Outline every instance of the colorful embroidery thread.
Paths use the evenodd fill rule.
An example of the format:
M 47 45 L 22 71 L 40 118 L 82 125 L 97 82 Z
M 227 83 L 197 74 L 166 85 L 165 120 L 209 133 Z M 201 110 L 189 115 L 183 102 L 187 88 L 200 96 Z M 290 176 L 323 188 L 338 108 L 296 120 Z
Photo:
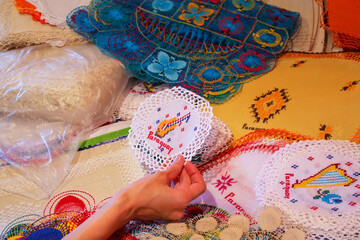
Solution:
M 344 186 L 348 186 L 357 180 L 353 178 L 346 175 L 346 171 L 338 167 L 339 164 L 333 164 L 329 166 L 322 170 L 318 173 L 306 179 L 305 179 L 300 182 L 297 180 L 295 184 L 293 186 L 294 189 L 298 188 L 317 187 L 323 187 Z
M 354 90 L 356 86 L 357 86 L 360 81 L 360 80 L 356 80 L 358 81 L 347 82 L 346 84 L 347 85 L 343 87 L 340 91 L 349 91 Z
M 252 108 L 251 114 L 252 112 L 255 119 L 254 123 L 255 122 L 260 122 L 267 123 L 269 119 L 274 118 L 274 116 L 280 113 L 281 111 L 286 109 L 286 105 L 290 100 L 290 98 L 286 90 L 287 89 L 281 89 L 275 88 L 275 89 L 255 98 L 255 103 L 250 106 L 251 110 Z
M 227 187 L 232 186 L 232 184 L 237 183 L 237 181 L 234 181 L 234 178 L 231 178 L 229 174 L 228 176 L 226 172 L 222 177 L 221 175 L 221 179 L 216 180 L 216 183 L 211 183 L 217 188 L 219 188 L 219 192 L 220 190 L 222 195 L 226 189 L 227 191 Z
M 122 61 L 130 74 L 146 82 L 166 82 L 170 87 L 181 86 L 203 96 L 213 103 L 224 103 L 242 89 L 243 84 L 272 70 L 275 65 L 276 58 L 284 49 L 289 38 L 298 24 L 299 14 L 266 4 L 258 0 L 220 0 L 200 1 L 192 0 L 139 0 L 135 1 L 115 0 L 93 0 L 89 6 L 76 9 L 68 15 L 67 22 L 70 27 L 83 36 L 95 42 L 98 47 L 106 54 Z
M 320 199 L 324 202 L 328 203 L 329 204 L 339 204 L 343 202 L 341 199 L 341 196 L 336 194 L 331 194 L 330 191 L 326 190 L 323 191 L 320 189 L 317 191 L 318 195 L 314 196 L 313 199 Z

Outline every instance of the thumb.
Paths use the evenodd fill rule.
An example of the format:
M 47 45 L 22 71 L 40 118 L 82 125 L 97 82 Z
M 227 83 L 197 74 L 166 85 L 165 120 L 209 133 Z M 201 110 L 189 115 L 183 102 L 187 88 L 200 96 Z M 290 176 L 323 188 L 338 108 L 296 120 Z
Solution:
M 184 167 L 184 164 L 185 160 L 183 156 L 182 155 L 178 155 L 176 159 L 170 167 L 170 168 L 165 171 L 167 174 L 168 180 L 171 181 L 177 178 L 181 173 Z

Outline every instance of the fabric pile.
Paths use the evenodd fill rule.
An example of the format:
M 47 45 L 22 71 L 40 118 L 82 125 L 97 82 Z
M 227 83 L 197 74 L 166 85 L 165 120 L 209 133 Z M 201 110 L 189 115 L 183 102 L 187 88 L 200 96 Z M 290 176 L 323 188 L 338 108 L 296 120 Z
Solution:
M 62 239 L 105 205 L 109 199 L 121 189 L 150 174 L 168 169 L 179 154 L 198 167 L 205 181 L 207 190 L 187 206 L 183 217 L 175 221 L 131 221 L 108 239 L 155 240 L 176 239 L 199 240 L 209 239 L 234 240 L 272 239 L 293 240 L 354 240 L 360 238 L 360 146 L 359 101 L 360 66 L 358 14 L 360 7 L 355 1 L 285 0 L 61 0 L 0 0 L 0 157 L 0 240 L 29 239 Z

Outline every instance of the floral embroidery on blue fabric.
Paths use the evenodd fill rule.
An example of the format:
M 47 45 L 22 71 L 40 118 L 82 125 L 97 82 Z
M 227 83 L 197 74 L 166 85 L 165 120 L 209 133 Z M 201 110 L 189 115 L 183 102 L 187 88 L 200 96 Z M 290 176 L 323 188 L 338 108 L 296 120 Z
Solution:
M 232 0 L 233 5 L 237 8 L 238 11 L 249 10 L 253 9 L 255 6 L 256 5 L 254 0 Z
M 104 43 L 106 48 L 107 48 L 113 53 L 120 57 L 126 62 L 140 63 L 152 50 L 152 46 L 145 41 L 140 37 L 132 33 L 123 32 L 121 33 L 114 33 L 109 36 L 106 35 L 107 42 L 103 41 L 100 34 L 97 40 L 101 42 L 96 44 L 99 46 Z
M 222 30 L 224 34 L 228 35 L 236 35 L 241 33 L 244 28 L 244 24 L 238 19 L 230 17 L 223 17 L 219 22 L 218 27 Z
M 71 16 L 71 21 L 77 28 L 82 34 L 82 36 L 83 36 L 88 39 L 91 38 L 91 35 L 88 35 L 94 32 L 94 34 L 97 30 L 95 26 L 91 23 L 89 17 L 89 13 L 87 9 L 82 8 L 78 8 L 74 14 L 72 15 Z
M 206 6 L 200 5 L 192 2 L 188 4 L 187 9 L 182 10 L 182 14 L 179 17 L 179 19 L 189 22 L 193 22 L 194 24 L 198 26 L 202 26 L 205 24 L 205 20 L 208 20 L 210 15 L 211 16 L 214 12 L 214 10 L 210 8 L 204 7 Z
M 255 33 L 253 33 L 253 37 L 255 41 L 261 45 L 263 47 L 275 47 L 280 44 L 282 46 L 283 43 L 281 42 L 282 38 L 281 38 L 280 34 L 276 33 L 273 28 L 269 30 L 267 29 L 262 29 Z
M 251 50 L 246 51 L 248 52 L 243 53 L 240 55 L 238 63 L 237 62 L 238 67 L 246 69 L 247 71 L 251 71 L 252 72 L 261 70 L 265 68 L 266 66 L 265 57 L 264 55 Z
M 296 27 L 299 19 L 299 14 L 266 4 L 258 0 L 123 0 L 92 0 L 89 6 L 73 10 L 67 17 L 67 23 L 75 31 L 94 42 L 104 54 L 111 56 L 121 61 L 131 75 L 149 83 L 165 82 L 170 86 L 181 86 L 203 96 L 213 103 L 223 103 L 232 97 L 242 89 L 243 84 L 272 70 L 275 65 L 277 56 L 283 51 L 290 36 Z
M 158 54 L 157 59 L 154 59 L 151 64 L 148 65 L 147 68 L 150 72 L 159 74 L 160 76 L 164 76 L 171 81 L 177 81 L 179 77 L 179 73 L 186 67 L 186 62 L 181 60 L 177 60 L 173 57 L 168 57 L 170 56 L 166 53 L 162 51 L 161 50 Z
M 96 21 L 102 22 L 105 25 L 116 24 L 120 24 L 129 22 L 129 21 L 131 14 L 125 7 L 125 9 L 120 6 L 105 6 L 95 11 L 95 17 Z
M 165 12 L 171 10 L 173 8 L 174 4 L 172 1 L 168 0 L 154 0 L 152 4 L 152 8 L 153 7 L 155 11 L 157 10 Z

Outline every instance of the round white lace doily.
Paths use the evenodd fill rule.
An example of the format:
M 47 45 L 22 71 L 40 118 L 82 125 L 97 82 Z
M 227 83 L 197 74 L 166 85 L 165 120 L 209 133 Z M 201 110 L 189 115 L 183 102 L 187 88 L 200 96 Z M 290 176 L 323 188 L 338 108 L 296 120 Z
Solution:
M 211 160 L 217 155 L 229 147 L 232 142 L 233 138 L 232 132 L 228 126 L 222 121 L 218 118 L 214 116 L 212 122 L 212 127 L 210 132 L 205 141 L 194 157 L 193 156 L 192 161 L 196 167 L 197 166 L 201 165 Z
M 209 133 L 213 116 L 212 109 L 209 103 L 203 98 L 181 87 L 176 87 L 169 90 L 165 90 L 156 94 L 145 100 L 141 105 L 133 119 L 129 136 L 130 144 L 134 150 L 137 157 L 147 168 L 151 172 L 167 169 L 178 155 L 182 154 L 186 160 L 191 160 L 191 158 L 201 146 L 204 142 Z
M 273 155 L 272 159 L 267 163 L 258 176 L 256 184 L 256 195 L 263 205 L 270 206 L 277 206 L 282 212 L 284 221 L 302 225 L 309 228 L 326 230 L 335 229 L 340 229 L 344 233 L 354 234 L 355 232 L 359 232 L 360 216 L 360 145 L 346 141 L 322 141 L 303 141 L 289 145 L 281 149 Z

